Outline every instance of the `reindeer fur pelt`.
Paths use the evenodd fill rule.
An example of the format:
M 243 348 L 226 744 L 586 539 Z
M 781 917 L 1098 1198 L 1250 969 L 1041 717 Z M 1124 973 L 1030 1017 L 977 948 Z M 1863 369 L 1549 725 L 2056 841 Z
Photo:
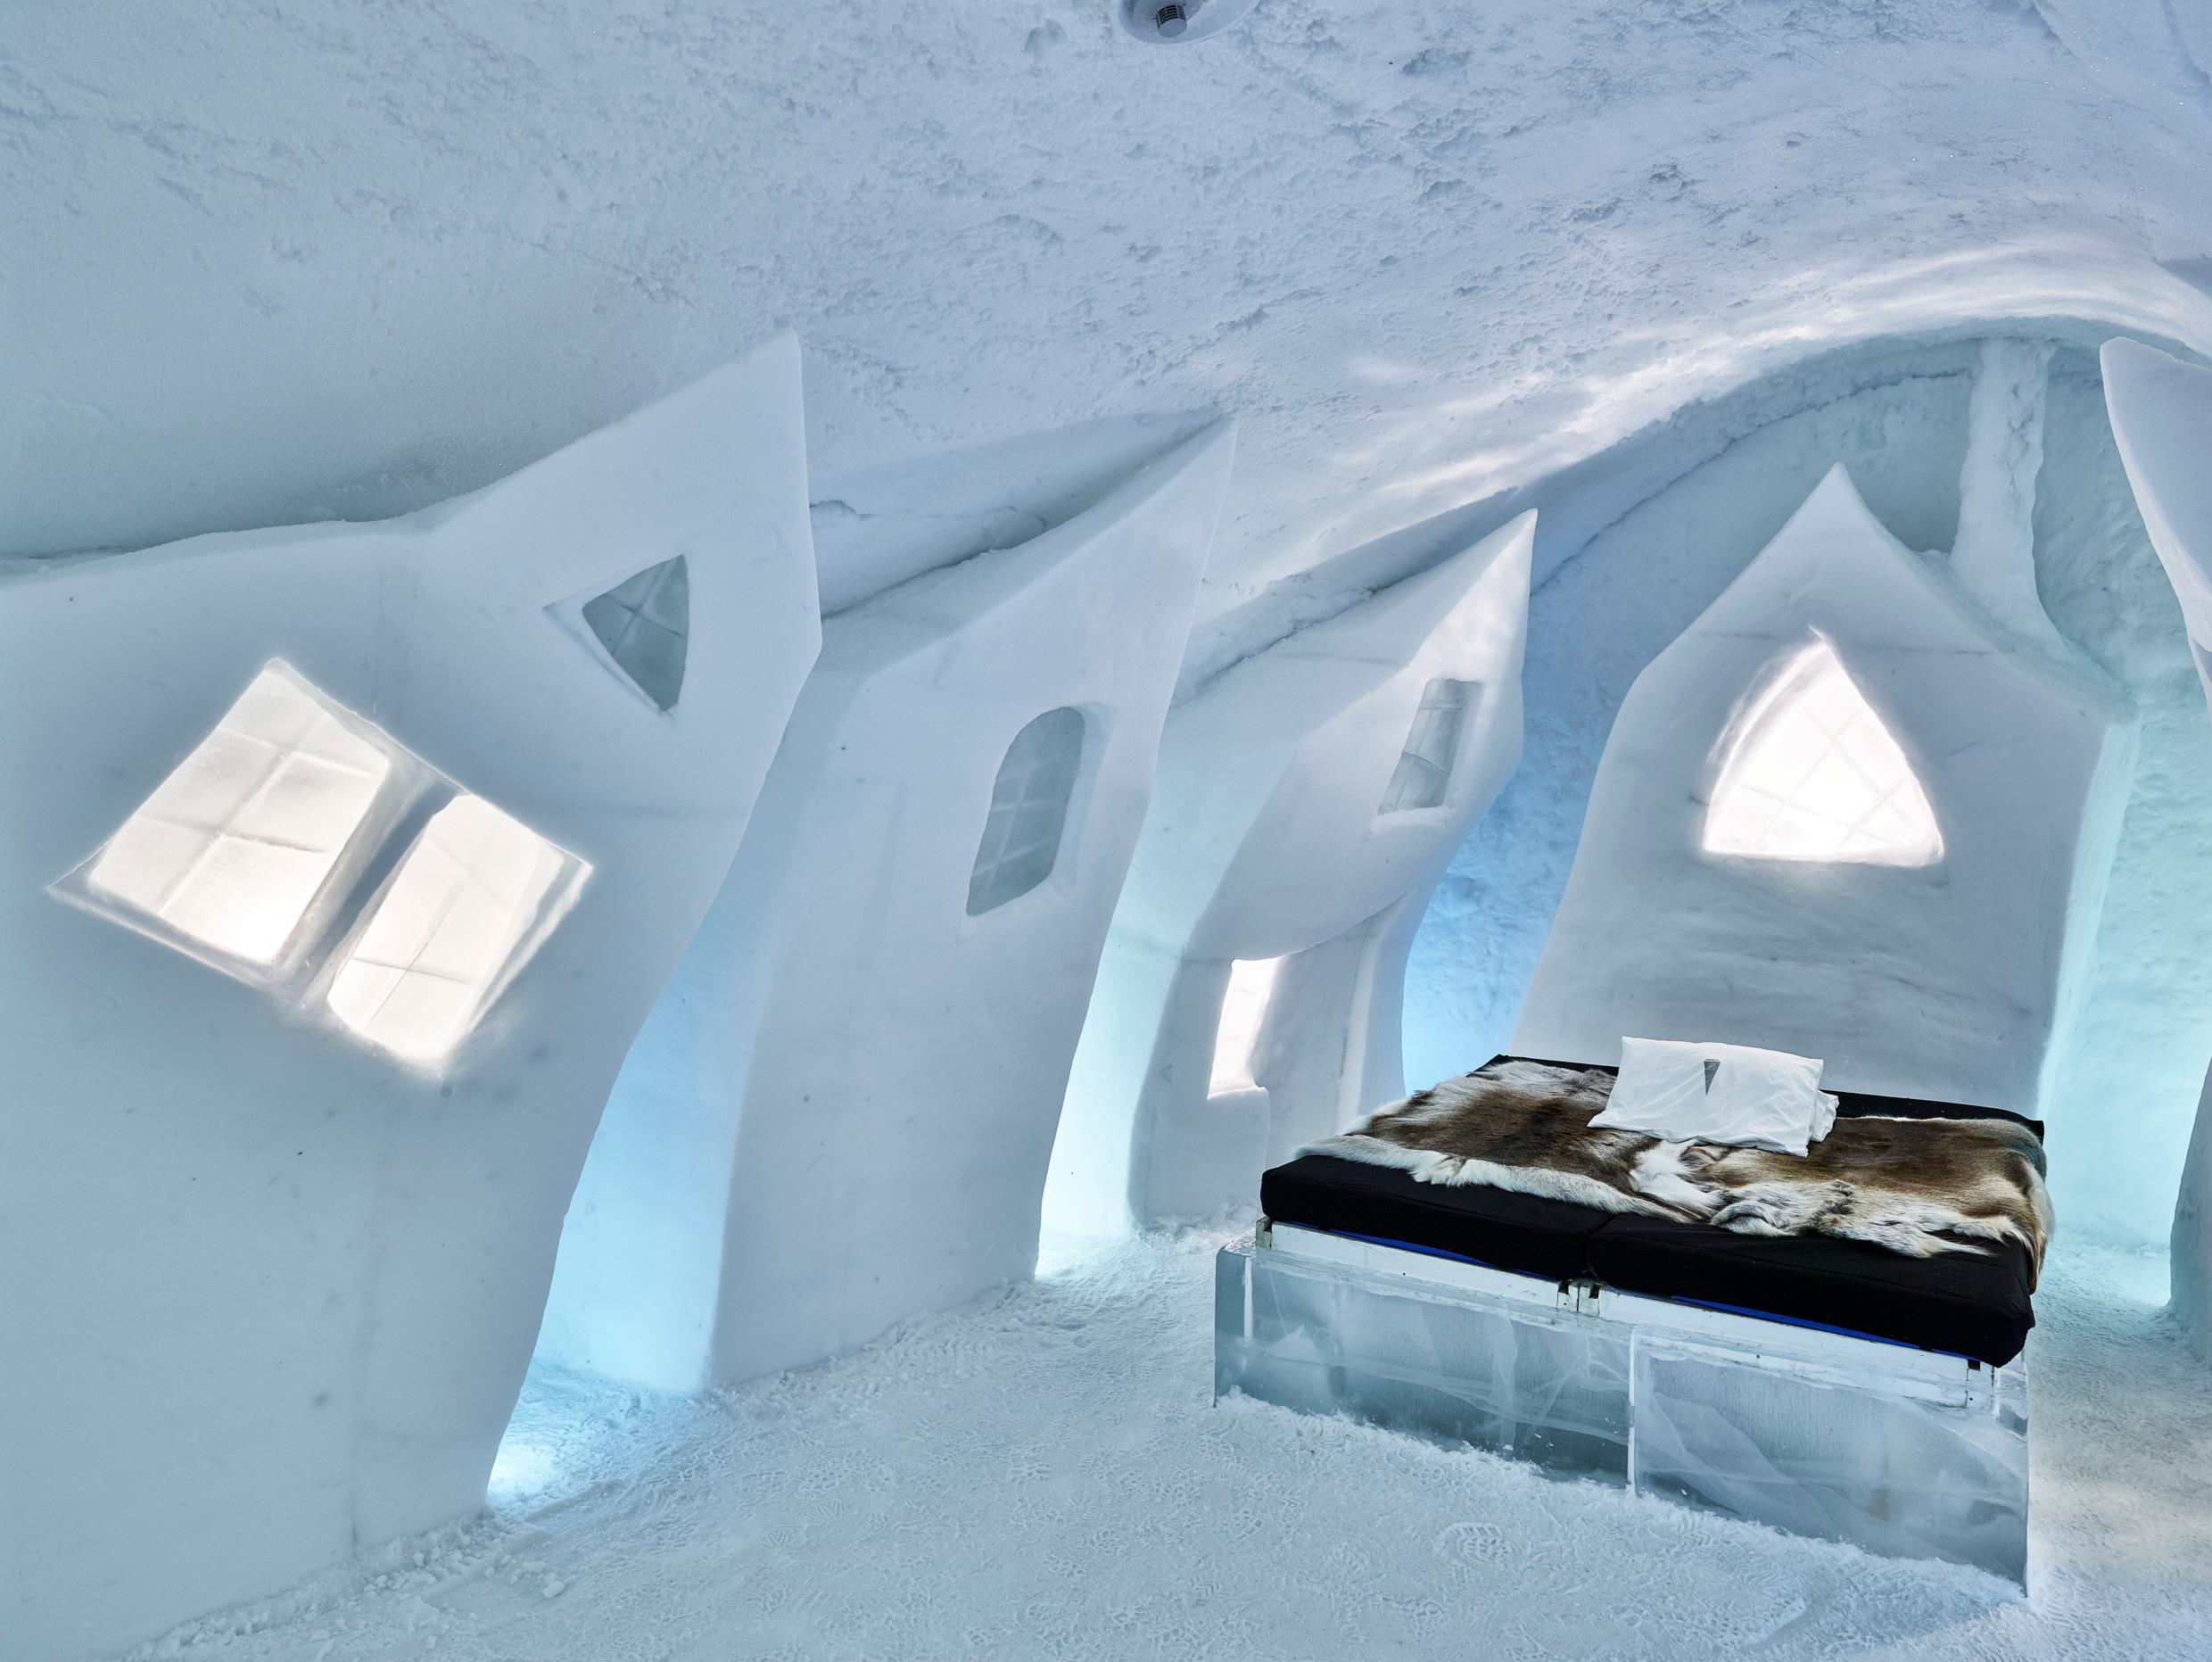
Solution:
M 1300 1151 L 1405 1170 L 1419 1181 L 1444 1185 L 1482 1185 L 1624 1212 L 1700 1222 L 1756 1236 L 1827 1235 L 1871 1243 L 1910 1256 L 1985 1250 L 1975 1241 L 2018 1240 L 2038 1272 L 2051 1224 L 2040 1141 L 2015 1120 L 1838 1117 L 1830 1133 L 1803 1158 L 1752 1148 L 1661 1141 L 1635 1132 L 1589 1129 L 1613 1086 L 1610 1073 L 1507 1061 L 1418 1093 Z

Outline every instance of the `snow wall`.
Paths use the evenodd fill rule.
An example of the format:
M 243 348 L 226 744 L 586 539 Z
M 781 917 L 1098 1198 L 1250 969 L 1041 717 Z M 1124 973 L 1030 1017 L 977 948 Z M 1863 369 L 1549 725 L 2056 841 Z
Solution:
M 376 1543 L 468 1515 L 479 1503 L 528 1361 L 568 1199 L 622 1060 L 721 883 L 820 642 L 795 341 L 788 336 L 492 487 L 400 521 L 215 535 L 131 557 L 34 566 L 0 586 L 0 707 L 44 715 L 1 725 L 0 1051 L 12 1071 L 0 1140 L 0 1655 L 73 1658 L 106 1655 L 195 1612 L 271 1591 Z
M 1505 1046 L 1567 881 L 1599 755 L 1631 682 L 1714 600 L 1840 461 L 1879 521 L 1911 549 L 1948 549 L 1953 542 L 1977 344 L 1966 341 L 1857 349 L 1828 355 L 1703 407 L 1515 501 L 1541 509 L 1524 681 L 1526 737 L 1523 765 L 1452 863 L 1413 947 L 1406 994 L 1406 1078 L 1417 1084 L 1464 1071 Z M 2164 1241 L 2212 1041 L 2212 738 L 2177 604 L 2147 537 L 2112 439 L 2093 351 L 2072 336 L 2052 359 L 2034 522 L 2039 595 L 2054 624 L 2087 658 L 2127 690 L 2139 712 L 2137 761 L 2079 1013 L 2048 1071 L 2044 1099 L 2061 1225 L 2146 1243 Z M 1596 518 L 1589 505 L 1611 501 L 1614 517 Z
M 2133 713 L 2114 688 L 2072 659 L 1997 630 L 1950 570 L 1906 549 L 1873 520 L 1839 464 L 1737 582 L 1637 679 L 1605 744 L 1571 879 L 1509 1042 L 1519 1054 L 1614 1063 L 1622 1034 L 1693 1035 L 1824 1058 L 1834 1087 L 2040 1111 L 2048 1051 L 2075 1007 L 2133 769 Z
M 827 618 L 823 655 L 800 699 L 730 876 L 624 1066 L 569 1213 L 539 1354 L 661 1387 L 694 1389 L 813 1362 L 861 1344 L 904 1318 L 959 1303 L 1034 1265 L 1046 1160 L 1104 938 L 1151 798 L 1156 751 L 1234 449 L 1226 422 L 1135 473 L 1093 507 L 1028 539 L 909 579 Z

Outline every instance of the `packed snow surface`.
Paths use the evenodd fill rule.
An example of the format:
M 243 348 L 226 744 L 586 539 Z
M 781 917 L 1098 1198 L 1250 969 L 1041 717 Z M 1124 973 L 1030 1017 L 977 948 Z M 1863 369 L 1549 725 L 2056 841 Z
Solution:
M 1145 1236 L 968 1310 L 920 1321 L 845 1360 L 695 1399 L 652 1396 L 569 1373 L 534 1374 L 503 1451 L 486 1517 L 392 1548 L 273 1600 L 187 1625 L 134 1655 L 265 1662 L 450 1657 L 468 1662 L 723 1662 L 730 1658 L 2202 1658 L 2212 1618 L 2212 1389 L 2163 1317 L 2164 1261 L 2060 1241 L 2047 1272 L 2031 1352 L 2035 1468 L 2030 1600 L 1977 1571 L 1876 1559 L 1398 1435 L 1242 1402 L 1210 1404 L 1213 1235 Z

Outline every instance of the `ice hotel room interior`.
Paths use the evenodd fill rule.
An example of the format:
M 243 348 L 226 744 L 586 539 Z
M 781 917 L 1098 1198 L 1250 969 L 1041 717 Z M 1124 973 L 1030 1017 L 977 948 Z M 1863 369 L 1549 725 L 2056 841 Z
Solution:
M 80 2 L 0 14 L 0 1662 L 749 1662 L 753 1658 L 2212 1658 L 2212 6 L 2142 0 L 1630 4 L 1629 0 L 620 0 Z

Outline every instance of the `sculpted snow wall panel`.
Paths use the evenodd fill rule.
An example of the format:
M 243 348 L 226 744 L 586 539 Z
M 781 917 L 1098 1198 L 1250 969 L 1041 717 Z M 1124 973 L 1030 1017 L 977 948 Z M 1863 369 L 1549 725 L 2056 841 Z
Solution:
M 2106 401 L 2116 442 L 2154 549 L 2174 588 L 2208 699 L 2212 701 L 2212 372 L 2134 342 L 2115 339 L 2101 352 Z M 2197 1349 L 2212 1356 L 2212 1073 L 2208 1073 L 2185 1159 L 2171 1233 L 2171 1281 L 2174 1311 Z
M 0 1109 L 0 1286 L 8 1380 L 0 1464 L 19 1544 L 0 1567 L 11 1657 L 92 1657 L 475 1507 L 528 1360 L 565 1204 L 621 1059 L 717 889 L 820 639 L 806 509 L 796 344 L 786 338 L 486 491 L 399 522 L 263 531 L 18 571 L 0 591 L 0 792 L 13 806 L 0 866 L 0 1046 L 19 1084 Z M 688 560 L 690 661 L 674 707 L 658 711 L 566 627 L 558 608 L 677 554 Z M 247 861 L 234 889 L 275 908 L 235 934 L 219 883 L 181 911 L 135 875 L 118 831 L 148 813 L 205 847 L 307 848 L 318 869 L 270 887 Z M 340 970 L 351 951 L 470 975 L 466 1003 L 435 1038 L 389 1047 L 379 1005 L 351 1004 Z M 475 881 L 416 885 L 410 855 L 436 810 L 472 798 L 528 862 L 475 857 Z M 276 756 L 373 772 L 384 756 L 397 807 L 359 814 L 358 793 Z M 560 914 L 546 848 L 590 868 Z M 234 728 L 270 742 L 257 760 L 233 754 Z M 106 847 L 81 895 L 61 881 Z M 398 929 L 418 898 L 444 909 Z
M 1839 467 L 1707 611 L 1641 673 L 1623 703 L 1602 757 L 1573 869 L 1511 1041 L 1520 1054 L 1612 1063 L 1624 1034 L 1750 1043 L 1825 1058 L 1828 1081 L 1841 1087 L 2036 1110 L 2051 1048 L 2092 936 L 2133 765 L 2133 719 L 2122 696 L 2092 672 L 1999 632 L 1929 561 L 1907 550 L 1871 517 Z M 1932 813 L 1932 838 L 1909 800 L 1879 864 L 1841 844 L 1833 861 L 1708 845 L 1719 790 L 1771 732 L 1775 705 L 1830 654 L 1879 726 L 1862 734 L 1872 780 Z M 1894 745 L 1909 767 L 1909 781 L 1884 772 L 1881 753 Z M 1829 736 L 1814 723 L 1803 730 L 1824 751 Z
M 540 1350 L 546 1358 L 685 1390 L 807 1363 L 864 1343 L 904 1318 L 958 1302 L 1033 1269 L 1047 1154 L 1103 938 L 1151 794 L 1154 757 L 1233 451 L 1225 426 L 1191 439 L 1073 517 L 1032 540 L 909 580 L 836 614 L 727 884 L 623 1072 L 570 1213 Z
M 1467 549 L 1234 666 L 1174 712 L 1162 741 L 1158 788 L 1102 963 L 1052 1158 L 1046 1212 L 1052 1227 L 1080 1234 L 1114 1233 L 1136 1220 L 1202 1212 L 1250 1195 L 1265 1159 L 1401 1093 L 1399 1017 L 1405 957 L 1433 882 L 1519 759 L 1520 676 L 1534 517 L 1526 514 Z M 1282 958 L 1250 1049 L 1253 1086 L 1209 1090 L 1233 962 Z

